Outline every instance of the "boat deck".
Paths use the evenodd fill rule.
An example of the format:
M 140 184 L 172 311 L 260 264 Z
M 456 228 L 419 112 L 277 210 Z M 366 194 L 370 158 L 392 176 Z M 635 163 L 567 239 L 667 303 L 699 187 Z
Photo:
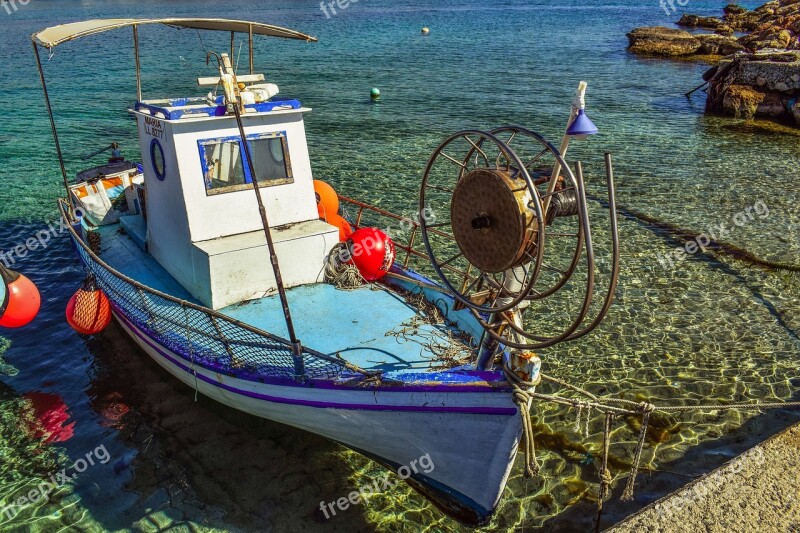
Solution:
M 389 371 L 442 368 L 442 353 L 456 351 L 462 356 L 468 356 L 472 350 L 454 337 L 459 333 L 444 324 L 431 324 L 419 316 L 417 309 L 399 294 L 382 285 L 375 284 L 354 290 L 340 290 L 331 285 L 322 283 L 289 288 L 287 294 L 298 338 L 306 347 L 331 355 L 339 354 L 348 361 L 365 369 Z M 116 225 L 101 227 L 102 243 L 101 258 L 113 268 L 145 285 L 175 297 L 199 304 L 154 258 L 144 251 Z M 288 334 L 279 297 L 275 295 L 248 301 L 219 310 L 222 314 L 287 339 Z

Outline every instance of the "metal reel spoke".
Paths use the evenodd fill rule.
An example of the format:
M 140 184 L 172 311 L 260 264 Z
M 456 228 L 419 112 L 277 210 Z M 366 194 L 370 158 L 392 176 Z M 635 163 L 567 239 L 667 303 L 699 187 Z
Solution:
M 519 156 L 527 161 L 526 169 L 530 172 L 539 192 L 539 197 L 547 211 L 546 217 L 547 225 L 546 236 L 553 239 L 548 241 L 548 248 L 544 253 L 541 267 L 544 272 L 535 286 L 536 291 L 531 291 L 527 299 L 534 300 L 545 298 L 559 291 L 574 274 L 580 262 L 584 249 L 584 240 L 583 227 L 578 221 L 580 217 L 576 211 L 577 203 L 577 182 L 575 176 L 556 148 L 540 135 L 530 130 L 517 126 L 506 126 L 491 131 L 498 136 L 510 134 L 509 138 L 516 139 L 515 150 Z M 544 257 L 551 263 L 559 260 L 559 268 L 544 264 Z M 553 167 L 559 167 L 559 176 L 552 176 Z M 536 163 L 540 164 L 533 168 Z
M 426 208 L 435 191 L 452 194 L 449 198 L 437 197 L 439 205 L 448 219 L 447 223 L 428 224 L 423 220 L 421 227 L 423 240 L 434 270 L 440 279 L 461 303 L 482 313 L 497 313 L 513 308 L 525 299 L 533 288 L 540 270 L 539 264 L 544 246 L 545 229 L 544 214 L 539 192 L 519 156 L 502 140 L 492 133 L 478 130 L 467 130 L 452 135 L 435 150 L 426 167 L 420 194 L 420 208 Z M 452 229 L 452 240 L 443 239 L 437 228 L 446 226 Z M 508 273 L 524 263 L 517 280 Z M 472 268 L 478 273 L 472 276 L 468 273 Z M 509 141 L 517 135 L 513 131 Z

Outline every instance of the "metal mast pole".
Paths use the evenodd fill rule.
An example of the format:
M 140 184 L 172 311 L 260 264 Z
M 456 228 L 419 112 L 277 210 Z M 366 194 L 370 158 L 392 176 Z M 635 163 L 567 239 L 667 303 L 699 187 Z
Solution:
M 38 70 L 46 104 L 56 149 L 62 174 L 65 191 L 68 200 L 70 196 L 69 181 L 60 144 L 51 104 L 44 75 L 37 44 L 33 42 L 33 47 L 37 63 Z M 69 202 L 70 207 L 73 205 Z
M 134 48 L 135 56 L 136 77 L 137 85 L 137 101 L 142 102 L 142 86 L 140 66 L 139 37 L 138 39 L 138 26 L 134 24 L 133 29 Z
M 228 108 L 234 112 L 242 143 L 245 158 L 252 180 L 253 189 L 257 199 L 258 207 L 270 255 L 270 259 L 280 298 L 293 352 L 296 379 L 301 379 L 304 373 L 303 352 L 302 344 L 297 338 L 280 269 L 278 258 L 276 253 L 266 210 L 261 195 L 250 149 L 246 136 L 241 115 L 242 100 L 238 93 L 236 78 L 230 59 L 227 54 L 223 54 L 217 57 L 222 83 L 225 90 Z

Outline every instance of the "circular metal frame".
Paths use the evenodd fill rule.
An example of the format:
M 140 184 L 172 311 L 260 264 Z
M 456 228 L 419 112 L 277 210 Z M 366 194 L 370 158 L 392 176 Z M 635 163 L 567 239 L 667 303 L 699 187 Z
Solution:
M 501 160 L 505 161 L 505 170 L 514 172 L 517 179 L 521 179 L 531 198 L 528 207 L 533 210 L 535 217 L 535 256 L 526 252 L 529 259 L 518 266 L 524 273 L 524 277 L 518 288 L 509 288 L 509 271 L 503 272 L 500 279 L 489 273 L 481 271 L 470 283 L 470 268 L 465 272 L 457 272 L 462 278 L 461 288 L 457 288 L 445 271 L 454 271 L 448 265 L 458 257 L 464 255 L 463 251 L 453 258 L 440 262 L 431 242 L 431 234 L 455 240 L 455 236 L 439 230 L 426 221 L 420 221 L 424 244 L 432 265 L 438 276 L 459 302 L 479 313 L 499 313 L 515 308 L 529 295 L 537 280 L 541 269 L 545 235 L 545 223 L 540 195 L 525 166 L 516 153 L 503 141 L 492 133 L 479 130 L 464 130 L 450 136 L 437 147 L 427 163 L 420 191 L 420 210 L 427 208 L 427 192 L 428 188 L 453 193 L 430 183 L 431 171 L 438 162 L 445 160 L 459 167 L 456 185 L 468 173 L 479 168 L 502 169 Z M 465 141 L 470 146 L 465 157 L 460 160 L 448 154 L 445 150 L 458 142 Z M 482 288 L 485 283 L 494 293 L 487 303 L 473 301 L 469 296 Z M 487 151 L 496 156 L 492 162 Z M 495 149 L 489 150 L 491 144 Z
M 561 155 L 558 149 L 538 133 L 523 127 L 515 125 L 500 126 L 490 131 L 494 135 L 499 136 L 505 133 L 511 133 L 506 143 L 509 147 L 518 136 L 530 139 L 546 149 L 556 157 L 556 161 L 561 167 L 560 173 L 564 173 L 570 187 L 577 193 L 577 181 L 573 172 Z M 543 291 L 537 288 L 529 293 L 527 300 L 537 300 L 542 299 L 555 293 L 561 289 L 573 275 L 580 261 L 584 245 L 584 230 L 583 225 L 579 223 L 574 253 L 568 269 L 560 273 L 560 279 L 552 286 Z M 547 233 L 551 238 L 563 236 L 548 229 Z M 536 157 L 534 161 L 529 162 L 528 166 L 540 158 Z M 544 184 L 549 184 L 549 180 Z

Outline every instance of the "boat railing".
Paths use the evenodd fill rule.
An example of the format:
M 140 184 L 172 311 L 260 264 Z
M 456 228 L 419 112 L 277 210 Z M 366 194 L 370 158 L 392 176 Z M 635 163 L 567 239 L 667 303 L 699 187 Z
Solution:
M 344 205 L 345 218 L 357 228 L 367 225 L 375 225 L 385 229 L 382 225 L 388 221 L 392 221 L 408 233 L 408 237 L 403 236 L 406 232 L 391 231 L 390 236 L 394 243 L 396 250 L 403 252 L 397 254 L 396 261 L 406 268 L 410 267 L 412 260 L 416 260 L 414 266 L 423 272 L 433 274 L 434 272 L 430 267 L 430 259 L 420 238 L 421 230 L 421 224 L 418 218 L 402 216 L 381 208 L 345 196 L 339 195 L 340 200 Z M 469 272 L 452 265 L 448 264 L 441 267 L 465 278 L 469 277 Z M 432 234 L 452 240 L 453 236 L 443 231 L 429 226 L 428 231 Z M 355 216 L 350 213 L 348 207 L 355 209 Z M 393 222 L 389 222 L 389 230 Z
M 107 296 L 127 327 L 133 326 L 145 335 L 144 342 L 153 339 L 159 346 L 151 344 L 151 349 L 160 350 L 162 346 L 182 358 L 173 362 L 193 373 L 196 366 L 238 378 L 263 381 L 264 377 L 291 382 L 310 379 L 330 380 L 363 377 L 363 372 L 343 360 L 303 347 L 304 374 L 297 377 L 291 343 L 287 340 L 212 310 L 146 286 L 112 268 L 97 255 L 69 223 L 68 229 L 87 274 L 94 277 L 98 286 Z M 59 199 L 59 208 L 65 220 L 72 222 L 65 201 Z

